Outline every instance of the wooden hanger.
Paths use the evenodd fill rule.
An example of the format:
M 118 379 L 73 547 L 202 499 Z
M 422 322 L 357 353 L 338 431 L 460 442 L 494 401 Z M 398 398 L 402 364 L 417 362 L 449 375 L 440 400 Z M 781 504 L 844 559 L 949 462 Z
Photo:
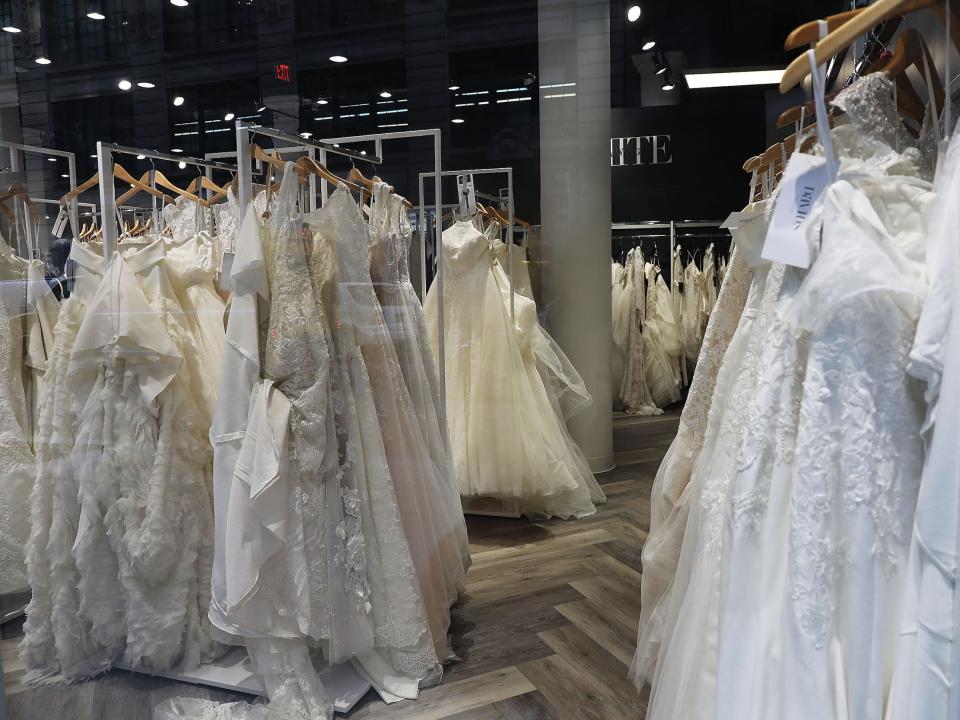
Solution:
M 815 63 L 821 65 L 841 51 L 853 44 L 860 37 L 887 20 L 906 14 L 932 8 L 942 7 L 943 0 L 876 0 L 878 1 L 858 11 L 850 11 L 856 14 L 841 24 L 815 45 Z M 793 60 L 786 69 L 779 85 L 781 93 L 785 93 L 802 82 L 810 73 L 810 63 L 805 52 Z M 942 11 L 940 19 L 946 19 L 946 14 Z M 955 25 L 955 19 L 951 17 L 951 28 Z M 956 34 L 953 39 L 960 39 L 960 34 Z
M 14 182 L 9 186 L 7 190 L 0 195 L 0 204 L 4 204 L 8 200 L 19 197 L 24 201 L 30 213 L 35 219 L 39 217 L 39 213 L 29 196 L 27 191 L 19 182 Z
M 920 34 L 915 29 L 909 29 L 900 35 L 892 56 L 882 69 L 889 79 L 906 79 L 905 73 L 911 66 L 916 68 L 921 77 L 925 78 L 933 88 L 935 104 L 934 110 L 938 117 L 944 106 L 945 96 L 942 84 L 932 57 L 926 44 Z M 922 124 L 923 118 L 923 112 L 916 121 Z M 923 105 L 914 89 L 913 96 Z M 925 76 L 929 68 L 930 77 Z
M 365 185 L 360 185 L 350 180 L 345 180 L 338 177 L 317 161 L 307 156 L 301 156 L 294 164 L 304 176 L 311 174 L 317 175 L 328 182 L 336 184 L 343 184 L 353 191 L 359 193 L 362 201 L 365 195 L 372 195 Z
M 132 176 L 123 166 L 118 163 L 114 163 L 113 170 L 114 174 L 114 178 L 127 183 L 133 187 L 137 187 L 144 192 L 159 198 L 168 203 L 174 203 L 173 199 L 160 191 L 141 182 Z M 96 186 L 100 181 L 100 176 L 98 171 L 89 179 L 64 195 L 60 199 L 60 204 L 64 206 L 84 192 Z
M 784 44 L 784 50 L 789 51 L 812 45 L 820 40 L 820 20 L 815 20 L 806 23 L 794 29 L 788 36 Z M 856 16 L 861 10 L 857 9 L 829 16 L 825 18 L 828 34 Z
M 187 190 L 181 189 L 175 185 L 160 171 L 152 170 L 144 173 L 138 181 L 145 187 L 150 187 L 150 176 L 152 172 L 154 176 L 154 185 L 162 187 L 176 193 L 179 197 L 185 197 L 206 207 L 210 207 L 210 203 L 200 198 Z M 132 198 L 144 190 L 139 187 L 135 187 L 128 191 L 117 200 L 117 205 L 125 205 Z
M 359 169 L 353 166 L 348 176 L 348 180 L 365 186 L 372 193 L 372 188 L 376 182 L 382 182 L 378 175 L 371 179 L 366 178 Z M 412 203 L 405 198 L 401 198 L 402 202 L 405 207 L 409 209 L 413 208 Z M 390 187 L 390 193 L 395 194 L 393 187 Z
M 226 189 L 218 185 L 205 175 L 200 175 L 189 184 L 186 189 L 187 192 L 196 194 L 199 190 L 204 189 L 208 190 L 213 193 L 207 201 L 211 204 L 215 202 L 217 198 L 226 198 Z

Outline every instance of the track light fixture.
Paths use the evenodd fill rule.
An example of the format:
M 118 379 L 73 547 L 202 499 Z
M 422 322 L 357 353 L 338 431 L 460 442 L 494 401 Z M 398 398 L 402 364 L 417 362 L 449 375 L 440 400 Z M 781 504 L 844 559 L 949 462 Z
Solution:
M 642 46 L 642 51 L 646 52 L 652 50 L 656 45 L 656 41 L 649 39 L 644 42 Z
M 667 71 L 668 67 L 667 60 L 662 51 L 658 51 L 653 54 L 653 61 L 655 69 L 657 75 L 661 75 Z
M 627 18 L 630 23 L 635 22 L 640 19 L 642 12 L 642 8 L 638 5 L 633 5 L 628 8 L 627 13 Z
M 675 85 L 674 81 L 672 77 L 672 73 L 668 70 L 663 76 L 663 81 L 661 86 L 662 90 L 667 92 L 671 91 L 675 89 Z

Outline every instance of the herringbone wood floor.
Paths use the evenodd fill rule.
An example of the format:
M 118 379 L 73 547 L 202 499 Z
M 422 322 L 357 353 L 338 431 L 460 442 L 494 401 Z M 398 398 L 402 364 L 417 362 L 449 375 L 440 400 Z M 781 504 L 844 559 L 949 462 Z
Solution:
M 466 592 L 453 610 L 454 648 L 462 661 L 449 666 L 441 685 L 425 690 L 418 701 L 386 705 L 371 693 L 349 716 L 361 720 L 640 720 L 646 699 L 631 686 L 626 674 L 634 650 L 639 610 L 640 552 L 649 522 L 649 493 L 654 474 L 677 428 L 678 410 L 657 418 L 616 418 L 615 434 L 618 468 L 599 477 L 610 501 L 594 516 L 579 521 L 532 523 L 525 520 L 468 517 L 474 564 L 467 577 Z M 19 687 L 16 627 L 5 627 L 2 646 L 9 720 L 150 720 L 154 705 L 171 696 L 207 697 L 225 701 L 244 697 L 116 670 L 94 681 L 73 686 L 26 690 Z

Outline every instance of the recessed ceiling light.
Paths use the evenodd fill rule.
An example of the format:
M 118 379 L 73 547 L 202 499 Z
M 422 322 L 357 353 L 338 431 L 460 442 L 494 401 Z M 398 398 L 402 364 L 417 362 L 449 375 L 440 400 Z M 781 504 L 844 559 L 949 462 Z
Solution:
M 90 19 L 100 21 L 107 19 L 105 15 L 97 11 L 88 12 L 86 16 Z
M 388 91 L 384 91 L 380 92 L 379 96 L 384 99 L 391 98 L 392 94 Z
M 3 25 L 2 30 L 6 32 L 15 34 L 21 32 L 21 29 L 15 26 L 9 25 L 4 27 Z
M 329 61 L 336 63 L 344 63 L 348 61 L 347 57 L 340 55 L 334 55 L 329 57 Z
M 171 151 L 173 153 L 182 153 L 183 151 L 182 149 L 178 148 L 172 148 Z
M 229 112 L 224 115 L 224 121 L 228 122 L 234 120 L 235 116 L 235 114 L 231 112 Z
M 170 0 L 170 3 L 175 6 L 180 7 L 185 7 L 189 5 L 189 4 L 188 0 Z
M 308 138 L 312 137 L 312 133 L 310 132 L 302 132 L 301 131 L 300 136 L 304 138 Z
M 327 105 L 329 101 L 325 99 L 318 99 L 315 104 L 322 105 Z
M 132 83 L 127 79 L 123 79 L 118 82 L 118 88 L 124 91 L 129 91 L 132 87 Z
M 54 158 L 50 157 L 52 158 L 48 158 L 46 159 L 50 162 L 56 162 L 57 160 L 58 159 Z
M 95 154 L 92 154 L 88 157 L 92 158 L 96 158 L 99 157 Z
M 689 72 L 684 74 L 689 88 L 694 89 L 756 85 L 770 85 L 779 84 L 785 70 L 771 70 L 755 70 L 724 72 Z
M 183 105 L 185 101 L 184 97 L 182 96 L 176 96 L 173 100 L 173 105 L 178 107 Z
M 47 65 L 51 64 L 51 60 L 44 56 L 41 56 L 34 59 L 37 64 L 43 65 Z
M 461 118 L 453 118 L 451 122 L 455 124 L 461 124 L 465 122 L 465 120 Z
M 367 151 L 365 150 L 361 150 L 360 153 L 360 155 L 365 156 L 367 153 Z
M 64 178 L 69 179 L 69 174 L 63 173 L 65 174 L 61 174 L 61 177 Z
M 460 86 L 458 85 L 453 85 L 448 88 L 451 91 L 456 91 L 460 89 Z
M 182 161 L 178 163 L 179 170 L 180 169 L 186 169 L 187 163 Z
M 642 51 L 647 51 L 651 50 L 656 46 L 656 42 L 653 40 L 649 40 L 644 43 L 642 47 Z
M 144 89 L 151 89 L 155 88 L 155 84 L 150 82 L 137 82 L 137 86 Z
M 146 156 L 142 154 L 136 156 L 138 160 L 142 160 L 146 159 Z
M 641 17 L 642 11 L 639 5 L 632 5 L 627 11 L 627 17 L 628 21 L 632 22 L 636 22 Z

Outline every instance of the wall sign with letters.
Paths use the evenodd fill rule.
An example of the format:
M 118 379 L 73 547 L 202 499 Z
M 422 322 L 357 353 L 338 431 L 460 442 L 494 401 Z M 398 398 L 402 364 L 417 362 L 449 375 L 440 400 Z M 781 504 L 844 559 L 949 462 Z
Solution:
M 611 167 L 672 164 L 673 160 L 671 135 L 646 135 L 645 136 L 610 138 Z

